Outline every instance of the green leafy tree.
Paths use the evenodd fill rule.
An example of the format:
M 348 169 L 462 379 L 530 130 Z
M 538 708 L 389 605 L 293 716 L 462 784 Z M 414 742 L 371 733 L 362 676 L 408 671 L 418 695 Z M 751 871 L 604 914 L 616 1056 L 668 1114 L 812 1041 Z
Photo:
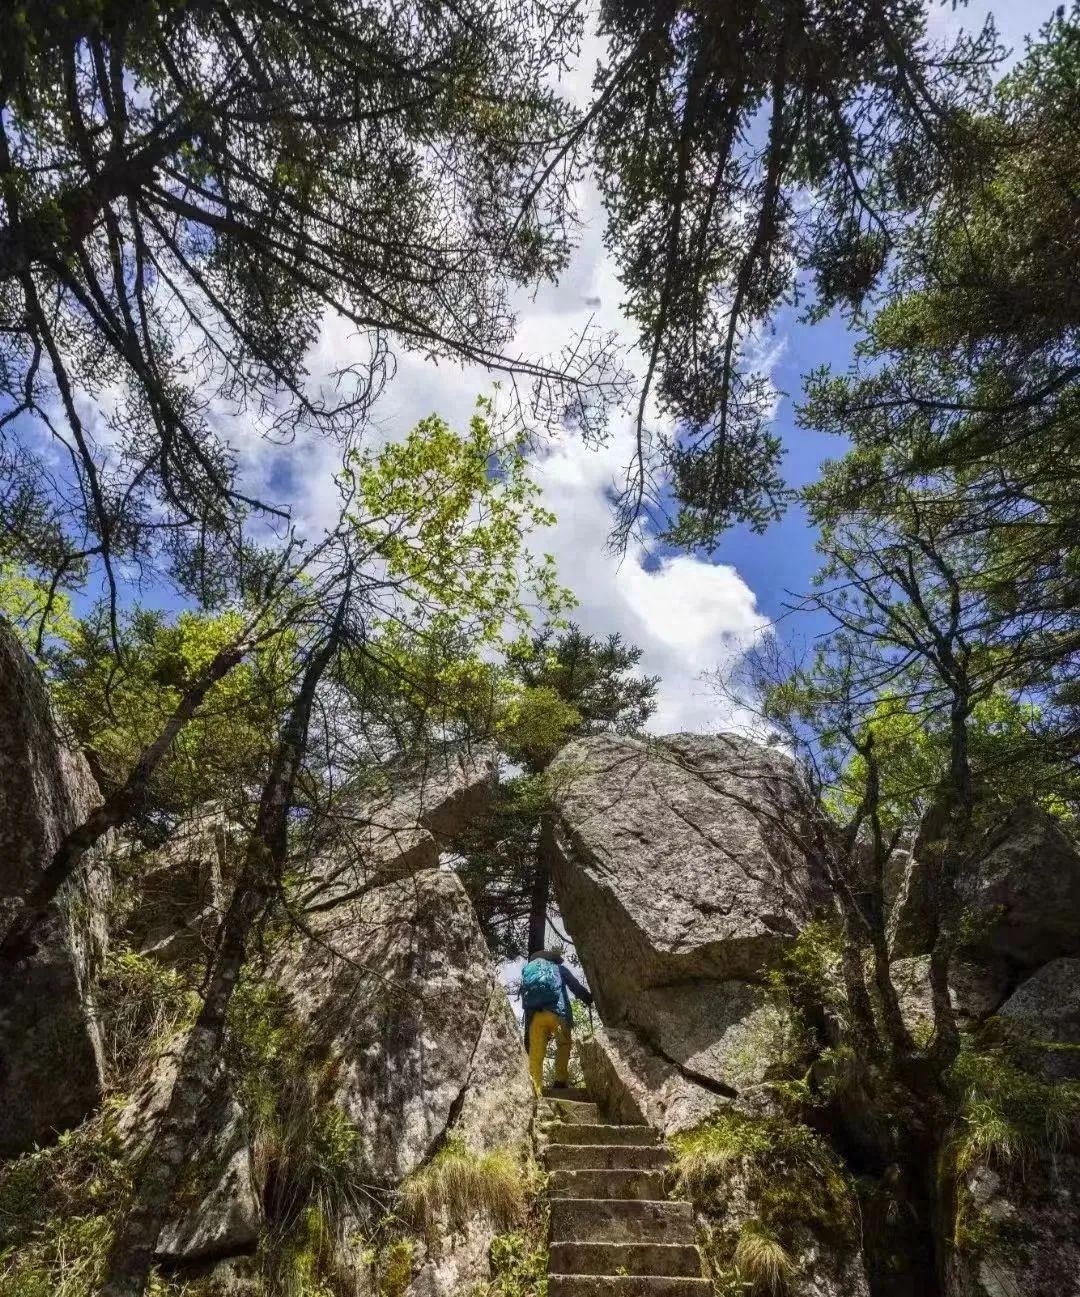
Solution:
M 602 639 L 586 634 L 572 622 L 563 631 L 549 626 L 531 638 L 529 643 L 511 651 L 508 664 L 511 672 L 528 690 L 546 690 L 576 712 L 576 720 L 568 717 L 564 732 L 582 736 L 606 731 L 629 735 L 641 730 L 655 710 L 659 677 L 635 674 L 643 653 L 639 647 L 625 643 L 619 632 Z M 545 768 L 557 748 L 543 742 L 520 747 L 520 758 L 530 771 L 537 774 Z
M 0 564 L 0 615 L 7 620 L 30 653 L 41 651 L 47 641 L 68 640 L 75 633 L 76 623 L 68 596 L 64 592 L 50 591 L 49 585 L 12 563 Z
M 214 614 L 185 611 L 172 618 L 159 611 L 136 609 L 121 619 L 122 658 L 118 663 L 112 647 L 107 610 L 101 609 L 76 624 L 50 656 L 50 680 L 54 698 L 86 753 L 103 792 L 108 794 L 118 787 L 189 688 L 219 652 L 241 634 L 245 619 L 239 611 Z M 213 801 L 241 815 L 253 789 L 260 786 L 296 669 L 295 637 L 284 633 L 262 644 L 208 692 L 198 712 L 181 731 L 146 787 L 140 821 L 145 832 L 161 831 L 202 803 Z
M 497 440 L 480 410 L 466 435 L 454 435 L 440 419 L 423 420 L 404 443 L 349 460 L 343 484 L 347 496 L 336 551 L 327 553 L 318 596 L 322 616 L 310 614 L 296 634 L 299 669 L 262 786 L 254 824 L 202 987 L 202 1007 L 188 1037 L 157 1142 L 140 1168 L 135 1195 L 113 1242 L 102 1292 L 108 1297 L 141 1297 L 149 1280 L 155 1243 L 176 1192 L 180 1169 L 192 1155 L 199 1115 L 213 1090 L 222 1054 L 230 1000 L 245 964 L 253 926 L 276 904 L 281 919 L 309 932 L 304 916 L 290 904 L 284 884 L 291 844 L 290 815 L 305 779 L 322 786 L 317 808 L 323 815 L 332 810 L 335 792 L 372 766 L 378 754 L 355 737 L 362 719 L 350 701 L 364 695 L 344 688 L 335 674 L 342 653 L 361 654 L 390 626 L 406 643 L 461 638 L 495 652 L 527 630 L 532 607 L 554 616 L 570 598 L 555 580 L 550 562 L 533 558 L 526 542 L 531 526 L 551 520 L 540 508 L 518 445 Z
M 1077 268 L 1080 251 L 1072 196 L 1080 187 L 1080 10 L 1056 15 L 1016 69 L 997 86 L 990 109 L 970 121 L 971 148 L 928 220 L 914 225 L 900 247 L 891 294 L 869 324 L 854 374 L 815 373 L 801 415 L 807 426 L 843 434 L 852 447 L 806 495 L 814 518 L 823 523 L 861 509 L 885 519 L 912 499 L 939 513 L 947 509 L 980 556 L 970 581 L 982 591 L 985 616 L 1010 634 L 1025 624 L 1042 655 L 1043 738 L 1063 761 L 1077 751 L 1078 736 L 1073 694 L 1080 635 L 1078 604 L 1077 432 L 1080 400 Z
M 527 534 L 556 520 L 541 504 L 541 489 L 530 476 L 521 443 L 497 435 L 491 402 L 481 398 L 466 435 L 455 434 L 443 420 L 433 415 L 416 426 L 402 442 L 390 443 L 376 453 L 354 451 L 347 460 L 344 487 L 348 501 L 345 516 L 361 563 L 372 564 L 373 577 L 366 583 L 380 625 L 419 626 L 426 637 L 442 640 L 453 636 L 477 650 L 504 642 L 504 631 L 531 625 L 531 605 L 557 617 L 572 605 L 572 596 L 557 583 L 553 557 L 535 557 L 526 544 Z
M 1043 708 L 1000 690 L 973 704 L 968 735 L 973 777 L 979 791 L 980 813 L 990 820 L 1025 800 L 1034 800 L 1052 814 L 1071 820 L 1075 816 L 1078 790 L 1069 770 L 1044 759 L 1045 727 Z M 887 695 L 880 698 L 866 716 L 862 738 L 873 733 L 876 759 L 880 767 L 880 816 L 885 828 L 912 830 L 929 810 L 945 776 L 948 762 L 948 728 L 940 717 L 922 711 L 918 699 Z M 868 762 L 858 751 L 848 756 L 828 792 L 828 805 L 839 821 L 855 812 L 867 786 Z
M 948 169 L 935 206 L 901 235 L 880 309 L 869 319 L 853 373 L 812 375 L 802 416 L 809 426 L 843 433 L 850 447 L 804 495 L 820 534 L 823 569 L 805 605 L 826 616 L 829 627 L 810 661 L 769 675 L 764 711 L 805 755 L 833 814 L 812 830 L 812 847 L 825 864 L 840 914 L 845 1030 L 867 1105 L 919 1114 L 918 1133 L 898 1148 L 885 1121 L 871 1132 L 880 1156 L 895 1162 L 933 1217 L 952 1190 L 945 1168 L 959 1108 L 954 1077 L 963 1070 L 962 1041 L 949 995 L 949 967 L 966 938 L 962 880 L 980 854 L 986 833 L 1018 799 L 1034 798 L 1058 815 L 1074 812 L 1077 741 L 1073 684 L 1078 649 L 1075 576 L 1076 248 L 1078 12 L 1060 12 L 964 130 L 970 146 Z M 884 874 L 902 829 L 916 829 L 929 896 L 932 1033 L 914 1039 L 900 1015 L 885 927 Z M 926 1273 L 943 1273 L 946 1255 L 925 1258 Z

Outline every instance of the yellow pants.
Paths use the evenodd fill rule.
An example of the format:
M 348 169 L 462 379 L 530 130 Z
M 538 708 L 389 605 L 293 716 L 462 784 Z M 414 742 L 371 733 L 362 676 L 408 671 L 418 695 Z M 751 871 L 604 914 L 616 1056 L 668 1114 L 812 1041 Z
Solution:
M 531 1018 L 529 1035 L 529 1066 L 536 1093 L 541 1093 L 545 1057 L 550 1037 L 555 1034 L 557 1042 L 555 1069 L 555 1084 L 565 1085 L 567 1081 L 571 1041 L 570 1026 L 560 1017 L 550 1010 L 537 1010 Z

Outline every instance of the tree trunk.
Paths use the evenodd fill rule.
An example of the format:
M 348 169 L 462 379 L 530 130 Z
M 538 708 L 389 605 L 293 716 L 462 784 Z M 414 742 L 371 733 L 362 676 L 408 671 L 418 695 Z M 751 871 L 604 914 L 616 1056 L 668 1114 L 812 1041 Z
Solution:
M 554 820 L 551 812 L 544 812 L 541 816 L 530 905 L 528 944 L 528 955 L 546 947 L 547 920 L 550 892 L 551 864 L 555 849 L 555 837 Z
M 161 1120 L 136 1187 L 134 1203 L 122 1223 L 111 1250 L 102 1297 L 142 1297 L 152 1268 L 157 1239 L 172 1207 L 180 1174 L 193 1153 L 200 1115 L 221 1079 L 221 1057 L 228 1007 L 245 961 L 247 938 L 273 895 L 286 859 L 288 818 L 296 777 L 306 751 L 308 728 L 316 686 L 335 652 L 345 606 L 344 598 L 329 638 L 307 666 L 262 793 L 258 816 L 230 905 L 223 920 L 218 949 L 205 982 L 202 1010 L 188 1037 L 167 1108 Z

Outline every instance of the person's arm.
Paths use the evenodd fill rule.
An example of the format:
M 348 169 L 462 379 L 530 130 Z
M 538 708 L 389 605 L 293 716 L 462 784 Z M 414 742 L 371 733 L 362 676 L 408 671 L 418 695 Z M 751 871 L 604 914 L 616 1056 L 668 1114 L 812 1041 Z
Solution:
M 590 991 L 579 982 L 569 969 L 561 965 L 560 970 L 564 983 L 573 994 L 586 1005 L 591 1006 L 593 1002 L 593 997 Z

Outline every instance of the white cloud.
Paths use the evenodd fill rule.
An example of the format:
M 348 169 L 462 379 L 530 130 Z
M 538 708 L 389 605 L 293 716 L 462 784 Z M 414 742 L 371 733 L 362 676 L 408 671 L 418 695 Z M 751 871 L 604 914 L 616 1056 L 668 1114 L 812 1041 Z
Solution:
M 608 487 L 630 452 L 630 431 L 624 428 L 603 451 L 593 451 L 568 438 L 538 459 L 533 473 L 544 488 L 545 502 L 559 518 L 556 526 L 537 540 L 555 556 L 562 579 L 573 589 L 580 603 L 573 616 L 586 631 L 604 635 L 617 630 L 644 650 L 642 670 L 661 676 L 660 705 L 650 727 L 659 734 L 681 730 L 710 730 L 745 721 L 709 694 L 697 678 L 703 670 L 728 662 L 746 650 L 766 625 L 752 591 L 733 566 L 713 563 L 685 553 L 651 560 L 645 545 L 634 541 L 622 556 L 611 555 L 606 547 L 611 521 Z
M 753 593 L 736 569 L 687 554 L 654 557 L 641 542 L 633 542 L 622 556 L 609 553 L 607 543 L 612 524 L 610 490 L 623 475 L 634 444 L 629 422 L 621 415 L 606 446 L 590 447 L 568 433 L 538 449 L 532 471 L 544 490 L 544 504 L 558 516 L 556 526 L 533 537 L 533 549 L 555 555 L 560 577 L 580 601 L 572 617 L 588 632 L 604 635 L 617 631 L 644 650 L 641 670 L 661 676 L 660 706 L 650 728 L 659 734 L 682 729 L 712 730 L 747 721 L 710 695 L 698 679 L 701 672 L 729 662 L 746 649 L 766 625 Z M 630 343 L 619 309 L 620 290 L 613 268 L 602 247 L 599 207 L 594 198 L 581 246 L 558 287 L 547 287 L 521 305 L 515 349 L 527 355 L 551 354 L 591 320 L 604 329 L 618 329 Z M 480 370 L 432 364 L 413 354 L 398 354 L 396 374 L 375 410 L 369 445 L 403 435 L 421 417 L 436 411 L 460 428 L 471 414 L 477 393 L 491 391 L 491 377 Z M 333 519 L 338 495 L 332 481 L 340 451 L 330 443 L 311 442 L 290 452 L 298 522 L 316 532 Z M 314 375 L 345 365 L 362 342 L 330 320 L 309 366 Z M 246 448 L 264 473 L 271 467 L 250 443 Z
M 580 603 L 573 617 L 587 631 L 603 635 L 616 630 L 644 649 L 642 670 L 662 675 L 660 705 L 651 727 L 656 733 L 752 725 L 752 718 L 713 697 L 698 678 L 703 671 L 732 664 L 767 627 L 753 592 L 735 568 L 688 554 L 654 557 L 637 541 L 619 558 L 606 551 L 612 520 L 609 492 L 622 478 L 634 444 L 625 420 L 603 448 L 590 448 L 568 435 L 537 453 L 534 471 L 559 522 L 535 544 L 555 555 L 562 580 L 573 589 Z M 590 320 L 631 340 L 619 310 L 620 286 L 601 242 L 602 217 L 595 191 L 582 193 L 586 218 L 581 245 L 558 286 L 545 286 L 521 304 L 514 348 L 533 357 L 555 351 Z M 403 435 L 420 418 L 435 411 L 460 427 L 469 418 L 477 393 L 490 391 L 491 375 L 443 363 L 437 366 L 409 353 L 398 353 L 396 375 L 375 410 L 368 435 L 369 446 Z M 341 450 L 331 442 L 310 440 L 287 451 L 297 520 L 307 531 L 318 532 L 336 517 L 337 493 L 333 480 Z M 366 342 L 341 320 L 329 318 L 308 367 L 313 375 L 324 375 L 366 358 Z M 261 486 L 279 481 L 281 451 L 237 430 L 246 468 Z M 563 77 L 563 88 L 578 104 L 587 101 L 596 61 L 604 56 L 603 42 L 590 34 L 575 67 Z M 930 8 L 930 31 L 940 38 L 980 27 L 985 16 L 984 6 L 954 11 L 942 6 Z M 1022 49 L 1022 35 L 1042 19 L 1014 0 L 994 7 L 1000 32 L 1016 52 Z M 749 340 L 754 368 L 767 374 L 778 361 L 785 341 L 769 337 Z

